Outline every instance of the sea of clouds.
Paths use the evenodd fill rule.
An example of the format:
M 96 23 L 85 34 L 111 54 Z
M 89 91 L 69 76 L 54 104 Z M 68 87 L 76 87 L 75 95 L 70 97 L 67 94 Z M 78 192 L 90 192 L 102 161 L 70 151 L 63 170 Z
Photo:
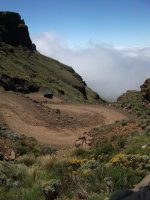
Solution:
M 85 48 L 76 48 L 70 47 L 66 39 L 62 38 L 53 32 L 49 31 L 42 34 L 38 36 L 32 38 L 37 47 L 38 50 L 43 54 L 58 60 L 63 63 L 69 65 L 73 67 L 77 73 L 79 73 L 90 87 L 99 93 L 100 96 L 106 100 L 110 101 L 114 101 L 120 95 L 128 90 L 139 90 L 141 85 L 144 81 L 146 79 L 150 77 L 150 47 L 117 47 L 112 45 L 106 44 L 100 44 L 89 41 Z

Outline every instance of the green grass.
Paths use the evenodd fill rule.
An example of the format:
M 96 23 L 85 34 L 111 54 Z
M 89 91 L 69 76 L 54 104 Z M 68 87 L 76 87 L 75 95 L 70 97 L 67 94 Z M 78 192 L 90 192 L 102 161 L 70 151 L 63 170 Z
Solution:
M 118 108 L 118 106 L 123 108 L 132 109 L 133 112 L 136 116 L 139 122 L 139 125 L 143 128 L 147 127 L 150 123 L 150 111 L 146 106 L 145 108 L 143 99 L 144 100 L 142 96 L 141 92 L 137 91 L 127 91 L 127 92 L 120 96 L 115 104 Z
M 11 189 L 6 191 L 2 189 L 0 189 L 0 199 L 3 200 L 9 199 L 16 200 L 36 200 L 34 199 L 39 200 L 45 200 L 44 196 L 43 195 L 42 191 L 40 187 L 35 185 L 34 187 L 30 188 L 23 188 Z
M 60 96 L 68 101 L 79 102 L 84 102 L 86 101 L 84 96 L 79 90 L 75 88 L 75 86 L 82 87 L 86 89 L 88 100 L 87 102 L 102 102 L 102 99 L 98 100 L 94 97 L 96 97 L 96 93 L 91 90 L 92 89 L 86 87 L 81 77 L 70 67 L 59 62 L 55 60 L 42 55 L 37 52 L 32 53 L 25 48 L 21 47 L 13 47 L 10 45 L 1 42 L 0 51 L 0 74 L 6 74 L 12 77 L 17 77 L 22 78 L 35 83 L 40 86 L 41 90 L 48 89 L 52 89 L 56 96 Z M 61 95 L 58 91 L 60 89 L 65 92 L 65 95 Z M 14 50 L 10 52 L 10 48 Z
M 83 158 L 87 158 L 90 154 L 90 151 L 84 148 L 80 147 L 79 148 L 75 148 L 72 153 L 72 156 Z
M 16 160 L 17 163 L 23 164 L 29 167 L 36 164 L 37 162 L 37 161 L 34 155 L 25 155 L 21 157 Z
M 92 149 L 88 150 L 82 149 L 77 149 L 72 152 L 69 156 L 60 158 L 54 154 L 50 156 L 50 155 L 36 157 L 36 159 L 34 155 L 25 155 L 19 158 L 13 163 L 4 162 L 0 162 L 0 181 L 3 177 L 3 183 L 0 187 L 0 199 L 5 199 L 9 198 L 18 200 L 23 199 L 27 199 L 31 200 L 36 199 L 40 199 L 44 200 L 44 194 L 41 188 L 45 187 L 49 188 L 49 183 L 53 180 L 60 181 L 61 185 L 59 192 L 59 199 L 72 198 L 78 194 L 82 190 L 88 192 L 88 199 L 103 199 L 107 196 L 112 192 L 116 190 L 121 188 L 126 187 L 132 188 L 142 177 L 137 171 L 131 168 L 127 168 L 123 166 L 114 166 L 109 162 L 111 158 L 112 149 L 111 145 L 106 143 L 101 146 L 96 146 Z M 95 151 L 105 156 L 108 154 L 110 156 L 107 161 L 103 162 L 98 158 L 94 159 Z M 108 191 L 107 183 L 106 179 L 110 179 L 112 182 L 112 186 L 111 191 Z
M 137 134 L 133 136 L 131 136 L 128 138 L 128 142 L 124 151 L 127 154 L 133 154 L 146 155 L 150 155 L 150 136 L 145 134 L 146 133 L 142 133 L 138 132 L 140 133 L 137 132 Z M 147 147 L 143 148 L 142 147 L 144 146 L 147 145 Z
M 103 140 L 100 136 L 116 130 L 116 127 L 126 128 L 126 127 L 130 121 L 119 121 L 113 124 L 101 126 L 92 130 L 91 132 L 94 142 L 90 149 L 78 148 L 72 151 L 68 157 L 57 157 L 55 154 L 43 156 L 45 151 L 37 141 L 32 138 L 25 138 L 22 140 L 15 143 L 17 152 L 20 157 L 13 163 L 0 162 L 0 180 L 3 180 L 3 184 L 0 187 L 0 199 L 3 200 L 11 198 L 13 200 L 36 200 L 44 200 L 43 186 L 50 184 L 52 180 L 59 181 L 62 183 L 59 193 L 59 199 L 71 199 L 81 191 L 86 191 L 88 194 L 88 200 L 103 200 L 111 194 L 112 192 L 122 188 L 133 188 L 144 176 L 148 172 L 149 166 L 145 164 L 146 168 L 140 168 L 141 164 L 140 159 L 148 158 L 150 154 L 150 136 L 148 130 L 150 119 L 150 113 L 148 109 L 143 106 L 143 99 L 140 93 L 135 91 L 129 92 L 120 97 L 116 105 L 118 107 L 127 108 L 132 109 L 142 130 L 138 130 L 128 136 L 118 137 L 115 133 L 112 138 L 105 139 Z M 1 53 L 0 58 L 0 73 L 7 73 L 12 76 L 18 76 L 34 82 L 41 86 L 41 88 L 52 88 L 57 96 L 59 95 L 67 101 L 71 101 L 86 102 L 81 93 L 71 85 L 77 85 L 82 86 L 82 82 L 80 78 L 71 68 L 51 59 L 38 54 L 39 53 L 32 54 L 28 51 L 25 51 L 20 47 L 14 49 L 14 54 L 10 53 L 6 56 L 8 50 L 5 52 L 0 48 Z M 136 158 L 136 163 L 135 167 L 130 166 L 131 162 L 121 163 L 115 165 L 111 162 L 112 158 L 118 155 L 119 153 L 123 153 L 128 159 L 132 158 L 132 164 Z M 87 94 L 89 103 L 97 102 L 95 93 L 90 88 L 86 87 Z M 111 180 L 112 184 L 111 191 L 108 191 L 107 180 Z M 57 91 L 61 89 L 65 91 L 65 95 L 61 96 Z M 50 149 L 50 154 L 54 151 Z M 141 147 L 146 145 L 146 147 Z

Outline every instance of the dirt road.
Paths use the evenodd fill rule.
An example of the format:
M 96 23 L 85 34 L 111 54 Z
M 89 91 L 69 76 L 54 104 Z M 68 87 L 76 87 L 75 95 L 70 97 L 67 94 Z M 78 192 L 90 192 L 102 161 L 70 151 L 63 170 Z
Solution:
M 76 139 L 85 131 L 87 131 L 96 126 L 100 125 L 104 123 L 108 124 L 118 120 L 126 119 L 126 116 L 118 111 L 111 108 L 104 106 L 96 105 L 78 104 L 65 104 L 59 99 L 55 98 L 51 100 L 44 98 L 42 94 L 38 93 L 28 95 L 21 95 L 9 92 L 0 92 L 0 120 L 4 122 L 12 130 L 18 133 L 34 137 L 41 142 L 49 144 L 53 146 L 65 147 L 69 146 L 73 146 Z

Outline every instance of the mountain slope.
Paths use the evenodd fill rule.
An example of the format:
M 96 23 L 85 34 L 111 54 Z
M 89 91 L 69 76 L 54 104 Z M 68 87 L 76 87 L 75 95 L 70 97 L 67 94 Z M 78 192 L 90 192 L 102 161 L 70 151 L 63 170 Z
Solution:
M 40 87 L 40 90 L 50 89 L 53 90 L 56 96 L 60 96 L 64 99 L 68 101 L 80 101 L 78 102 L 86 101 L 88 102 L 101 101 L 98 95 L 89 88 L 86 85 L 81 76 L 76 73 L 72 68 L 59 62 L 55 60 L 42 55 L 37 51 L 35 46 L 32 42 L 29 35 L 28 28 L 24 22 L 21 18 L 19 14 L 10 12 L 0 12 L 0 85 L 4 87 L 4 85 L 7 81 L 8 86 L 14 84 L 14 80 L 11 78 L 17 78 L 17 86 L 21 87 L 20 82 L 28 81 L 28 82 Z M 17 90 L 15 85 L 15 90 Z

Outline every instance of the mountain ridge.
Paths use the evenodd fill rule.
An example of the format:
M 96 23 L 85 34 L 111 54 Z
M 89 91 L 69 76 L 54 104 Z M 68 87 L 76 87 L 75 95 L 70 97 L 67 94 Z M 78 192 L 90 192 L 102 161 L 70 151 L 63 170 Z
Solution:
M 41 90 L 50 89 L 55 93 L 55 95 L 60 97 L 67 101 L 88 102 L 103 102 L 99 95 L 90 89 L 83 80 L 81 76 L 75 72 L 73 68 L 64 64 L 63 64 L 56 60 L 47 57 L 41 54 L 36 50 L 36 46 L 32 43 L 28 29 L 28 28 L 24 21 L 18 13 L 8 12 L 0 12 L 0 76 L 0 82 L 2 87 L 4 86 L 4 82 L 10 85 L 13 83 L 12 79 L 17 78 L 20 80 L 16 83 L 19 88 L 23 86 L 19 84 L 21 79 L 28 81 L 28 85 L 33 85 Z M 13 91 L 18 91 L 15 84 Z M 8 76 L 7 80 L 3 80 L 5 76 Z M 24 86 L 23 89 L 19 89 L 19 92 L 24 90 Z

